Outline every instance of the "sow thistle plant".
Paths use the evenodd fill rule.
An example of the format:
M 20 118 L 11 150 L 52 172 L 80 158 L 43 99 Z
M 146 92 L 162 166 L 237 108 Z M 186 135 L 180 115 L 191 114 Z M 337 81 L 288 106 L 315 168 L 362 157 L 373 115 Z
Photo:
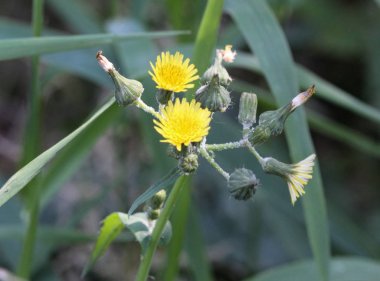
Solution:
M 179 52 L 172 54 L 163 51 L 157 58 L 155 64 L 150 62 L 151 69 L 148 73 L 156 84 L 156 97 L 158 104 L 157 109 L 145 104 L 141 98 L 144 90 L 143 85 L 138 81 L 129 79 L 121 75 L 102 53 L 98 51 L 97 58 L 100 65 L 111 77 L 115 85 L 115 100 L 121 106 L 135 106 L 141 109 L 153 117 L 152 127 L 162 136 L 161 142 L 168 144 L 168 155 L 177 159 L 178 165 L 164 177 L 151 186 L 140 196 L 135 201 L 127 214 L 119 213 L 114 213 L 107 217 L 104 222 L 89 264 L 86 270 L 108 246 L 113 239 L 126 227 L 132 232 L 140 243 L 144 253 L 151 238 L 153 230 L 162 210 L 173 182 L 182 175 L 188 175 L 194 173 L 199 167 L 198 158 L 203 157 L 226 181 L 226 185 L 231 196 L 236 199 L 246 201 L 253 197 L 259 185 L 259 181 L 253 171 L 245 168 L 238 168 L 230 173 L 224 170 L 215 159 L 215 152 L 231 149 L 245 148 L 258 160 L 264 172 L 281 177 L 287 182 L 292 205 L 305 193 L 305 187 L 312 176 L 315 157 L 314 153 L 296 164 L 289 164 L 281 162 L 271 157 L 262 157 L 255 148 L 283 132 L 285 121 L 294 110 L 308 100 L 315 92 L 314 86 L 299 94 L 287 104 L 276 110 L 263 112 L 256 121 L 257 97 L 254 93 L 242 93 L 240 98 L 238 119 L 242 127 L 242 136 L 240 140 L 219 144 L 207 144 L 207 136 L 209 132 L 213 115 L 217 112 L 224 112 L 231 106 L 231 98 L 228 88 L 232 80 L 223 63 L 233 63 L 236 54 L 231 45 L 227 45 L 224 50 L 216 50 L 216 55 L 213 63 L 200 78 L 196 67 Z M 161 245 L 170 241 L 171 227 L 169 222 L 165 221 L 165 226 L 160 238 Z M 179 94 L 193 88 L 199 78 L 201 84 L 192 99 L 181 98 Z M 145 203 L 143 212 L 134 213 L 138 206 Z

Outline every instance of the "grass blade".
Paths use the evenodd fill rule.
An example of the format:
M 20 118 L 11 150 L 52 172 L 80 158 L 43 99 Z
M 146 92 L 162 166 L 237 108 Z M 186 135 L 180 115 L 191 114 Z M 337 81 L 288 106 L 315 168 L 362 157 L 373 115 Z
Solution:
M 175 36 L 189 33 L 185 31 L 164 31 L 162 32 L 150 32 L 132 33 L 128 35 L 102 34 L 81 35 L 65 36 L 53 36 L 37 38 L 29 38 L 5 39 L 0 41 L 0 60 L 4 60 L 43 54 L 67 51 L 84 48 L 88 48 L 100 45 L 105 45 L 132 39 L 143 38 L 159 38 L 167 36 Z
M 256 54 L 260 62 L 264 74 L 276 99 L 277 105 L 283 105 L 293 98 L 298 91 L 298 86 L 296 70 L 294 66 L 290 51 L 283 33 L 279 25 L 265 1 L 250 0 L 252 1 L 237 0 L 235 1 L 228 1 L 228 9 L 244 36 L 249 46 Z M 323 193 L 323 189 L 318 164 L 316 164 L 312 180 L 309 184 L 306 194 L 303 199 L 304 209 L 309 238 L 312 249 L 322 280 L 328 280 L 328 273 L 330 253 L 330 243 L 329 238 L 326 205 Z M 290 151 L 293 161 L 298 161 L 314 151 L 304 112 L 302 109 L 295 112 L 286 125 L 286 134 Z

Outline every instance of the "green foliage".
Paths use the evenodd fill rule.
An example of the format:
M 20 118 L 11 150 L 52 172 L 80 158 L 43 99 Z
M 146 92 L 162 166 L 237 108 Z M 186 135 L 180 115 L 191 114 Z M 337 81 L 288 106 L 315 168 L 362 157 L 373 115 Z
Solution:
M 94 248 L 92 252 L 91 257 L 88 263 L 82 272 L 82 276 L 84 276 L 92 266 L 99 257 L 104 254 L 107 249 L 115 238 L 120 234 L 128 220 L 128 215 L 119 212 L 117 213 L 113 213 L 109 215 L 103 220 L 101 229 L 99 234 Z
M 9 18 L 0 18 L 0 60 L 23 58 L 20 79 L 14 70 L 19 61 L 4 62 L 1 80 L 1 113 L 11 114 L 12 123 L 1 122 L 1 144 L 6 139 L 9 127 L 13 128 L 10 134 L 20 135 L 20 113 L 12 106 L 24 102 L 19 89 L 27 88 L 25 61 L 32 56 L 41 56 L 40 61 L 34 59 L 32 83 L 40 81 L 41 91 L 37 91 L 42 106 L 23 118 L 36 120 L 37 127 L 29 126 L 25 146 L 33 146 L 32 160 L 8 179 L 0 191 L 0 265 L 15 270 L 27 223 L 20 219 L 20 212 L 34 200 L 40 205 L 41 214 L 35 213 L 37 253 L 27 260 L 31 269 L 30 280 L 59 280 L 58 274 L 52 274 L 52 260 L 69 246 L 96 241 L 96 234 L 87 234 L 75 228 L 90 212 L 101 213 L 116 201 L 112 207 L 133 211 L 161 188 L 172 190 L 172 183 L 177 179 L 182 185 L 172 219 L 173 236 L 166 252 L 167 260 L 157 270 L 164 268 L 163 280 L 175 280 L 190 275 L 197 280 L 212 280 L 219 272 L 232 273 L 236 280 L 258 281 L 281 280 L 321 280 L 320 273 L 326 278 L 328 266 L 330 281 L 378 280 L 379 264 L 373 260 L 354 258 L 329 258 L 329 237 L 331 241 L 333 255 L 360 256 L 376 259 L 380 256 L 378 233 L 379 227 L 379 209 L 375 199 L 378 193 L 373 187 L 378 181 L 377 170 L 379 156 L 378 127 L 380 121 L 378 81 L 379 49 L 379 1 L 375 0 L 364 4 L 359 1 L 267 1 L 256 1 L 230 0 L 224 8 L 223 1 L 214 0 L 204 1 L 128 1 L 128 8 L 120 1 L 73 1 L 48 0 L 34 2 L 37 6 L 45 2 L 44 12 L 48 17 L 44 21 L 41 13 L 35 13 L 33 25 Z M 98 110 L 92 108 L 99 104 L 100 86 L 111 90 L 112 82 L 96 65 L 95 54 L 100 47 L 112 59 L 119 72 L 142 81 L 146 90 L 142 97 L 150 105 L 154 104 L 154 89 L 146 77 L 149 64 L 162 49 L 180 50 L 188 54 L 193 50 L 193 60 L 202 73 L 211 61 L 215 48 L 231 42 L 238 51 L 237 61 L 230 65 L 233 82 L 230 87 L 233 104 L 229 109 L 235 117 L 239 98 L 236 92 L 247 91 L 257 93 L 259 101 L 258 112 L 277 108 L 296 94 L 298 89 L 316 85 L 317 93 L 306 110 L 299 109 L 289 120 L 285 129 L 291 157 L 297 161 L 313 151 L 306 119 L 312 130 L 326 187 L 329 213 L 327 218 L 319 170 L 315 174 L 301 205 L 290 206 L 285 186 L 275 180 L 263 180 L 252 202 L 237 204 L 229 197 L 226 184 L 201 162 L 199 172 L 191 187 L 189 181 L 184 181 L 175 170 L 150 188 L 145 188 L 173 165 L 152 127 L 152 119 L 130 110 L 124 111 L 110 100 Z M 92 266 L 113 240 L 130 243 L 132 234 L 141 243 L 145 254 L 153 234 L 143 213 L 132 214 L 114 213 L 105 220 L 90 261 Z M 58 103 L 68 98 L 65 90 L 72 83 L 78 86 L 72 95 L 79 101 L 84 91 L 93 93 L 88 110 L 95 112 L 77 129 L 42 153 L 36 144 L 49 145 L 81 123 L 80 119 L 72 121 L 67 114 L 72 108 L 58 112 L 62 120 L 44 114 L 55 99 L 54 92 L 59 91 Z M 51 224 L 66 197 L 56 196 L 75 174 L 74 179 L 92 177 L 88 185 L 96 187 L 83 199 L 79 199 L 69 218 L 57 220 L 57 227 Z M 227 136 L 239 136 L 241 130 L 236 118 L 215 114 L 210 140 L 223 143 Z M 109 154 L 117 154 L 120 158 L 137 157 L 135 162 L 114 167 L 114 163 L 87 157 L 101 136 L 113 140 Z M 255 172 L 261 170 L 244 151 L 218 153 L 218 162 L 228 170 L 240 165 Z M 260 153 L 267 155 L 277 153 L 286 161 L 288 157 L 284 140 L 280 137 L 260 147 Z M 87 170 L 90 160 L 92 166 L 112 166 L 114 180 L 106 184 L 97 179 L 104 177 Z M 29 186 L 37 196 L 31 196 L 19 206 L 15 197 L 40 173 L 38 184 Z M 155 236 L 157 244 L 168 241 L 171 227 L 161 223 L 164 236 L 157 230 Z M 191 266 L 179 264 L 181 253 L 184 249 Z M 1 161 L 1 178 L 7 178 L 10 168 Z M 168 30 L 191 29 L 191 33 L 180 31 L 147 32 L 164 28 Z M 75 195 L 88 192 L 78 184 Z M 205 255 L 209 249 L 218 250 L 219 255 Z M 261 271 L 280 262 L 285 266 Z M 351 79 L 344 76 L 350 67 L 352 72 Z M 119 233 L 125 228 L 129 228 L 128 236 Z M 221 16 L 223 8 L 232 18 Z M 288 45 L 299 63 L 294 63 Z M 173 35 L 187 35 L 180 37 L 161 40 Z M 7 81 L 10 72 L 16 82 Z M 305 260 L 311 256 L 310 244 L 315 260 Z M 331 70 L 322 68 L 327 61 Z M 64 32 L 53 28 L 64 26 Z M 300 262 L 286 264 L 296 258 Z M 240 267 L 234 272 L 236 260 Z M 253 54 L 242 52 L 248 48 Z M 248 279 L 251 272 L 259 272 Z M 141 194 L 133 204 L 136 194 Z M 49 132 L 53 125 L 56 131 Z
M 118 237 L 124 228 L 126 228 L 133 234 L 135 238 L 140 244 L 142 248 L 142 252 L 144 253 L 148 245 L 156 222 L 149 220 L 146 213 L 136 213 L 130 216 L 120 212 L 110 213 L 103 221 L 101 228 L 89 261 L 83 271 L 82 276 L 86 275 L 87 273 L 92 267 L 99 257 L 101 257 L 109 247 L 114 240 Z M 171 223 L 167 222 L 160 236 L 159 245 L 167 245 L 170 240 L 172 234 Z

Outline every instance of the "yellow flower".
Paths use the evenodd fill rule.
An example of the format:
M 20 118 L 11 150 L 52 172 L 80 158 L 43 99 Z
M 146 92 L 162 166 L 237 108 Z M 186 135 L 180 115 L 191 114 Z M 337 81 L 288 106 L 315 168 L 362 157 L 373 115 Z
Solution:
M 209 124 L 211 120 L 211 112 L 207 109 L 202 109 L 199 103 L 193 100 L 189 103 L 184 97 L 181 102 L 177 97 L 174 103 L 170 100 L 167 106 L 163 108 L 157 120 L 154 121 L 156 131 L 165 139 L 160 142 L 166 142 L 171 144 L 176 147 L 178 151 L 181 151 L 183 145 L 187 146 L 191 143 L 200 142 L 208 133 L 210 128 Z
M 290 173 L 286 176 L 292 204 L 294 205 L 297 199 L 305 193 L 304 187 L 312 177 L 313 167 L 314 166 L 315 154 L 312 154 L 303 160 L 295 164 L 291 165 L 291 169 Z
M 183 62 L 183 54 L 176 52 L 175 55 L 171 55 L 168 51 L 167 53 L 162 52 L 157 58 L 155 66 L 150 62 L 153 72 L 149 71 L 149 73 L 152 77 L 153 81 L 157 84 L 156 88 L 174 92 L 183 92 L 190 88 L 194 88 L 194 84 L 189 84 L 193 81 L 199 79 L 199 76 L 195 74 L 197 74 L 197 70 L 193 64 L 188 64 L 191 62 L 188 58 Z
M 304 187 L 312 177 L 313 168 L 316 155 L 314 153 L 303 160 L 295 164 L 289 164 L 283 163 L 275 159 L 270 157 L 262 159 L 262 166 L 265 172 L 277 175 L 283 177 L 287 182 L 293 206 L 297 199 L 305 193 Z

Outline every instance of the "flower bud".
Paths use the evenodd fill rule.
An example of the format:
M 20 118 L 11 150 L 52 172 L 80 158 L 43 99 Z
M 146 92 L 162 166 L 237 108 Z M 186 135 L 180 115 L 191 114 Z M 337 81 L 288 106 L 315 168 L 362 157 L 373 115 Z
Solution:
M 149 199 L 148 205 L 154 210 L 159 209 L 161 208 L 166 198 L 166 191 L 162 189 L 163 190 L 158 191 L 153 197 Z
M 208 84 L 202 86 L 197 90 L 195 100 L 201 103 L 202 108 L 208 108 L 211 112 L 215 112 L 219 111 L 224 112 L 228 107 L 231 101 L 230 95 L 228 91 L 221 85 L 220 86 L 218 75 L 214 75 L 214 76 Z
M 102 51 L 98 51 L 96 57 L 100 66 L 110 75 L 114 83 L 115 87 L 115 97 L 116 101 L 119 105 L 126 106 L 136 101 L 140 97 L 144 90 L 143 85 L 139 81 L 135 80 L 128 79 L 120 74 L 115 68 L 111 62 L 104 56 L 103 57 Z
M 229 75 L 227 71 L 222 64 L 222 59 L 220 56 L 216 56 L 215 60 L 213 65 L 208 68 L 203 75 L 201 80 L 202 84 L 206 84 L 210 83 L 214 76 L 218 76 L 220 84 L 224 86 L 228 86 L 231 83 L 232 79 Z
M 313 85 L 305 91 L 299 94 L 294 98 L 286 105 L 276 110 L 272 111 L 267 111 L 261 114 L 259 118 L 259 125 L 250 132 L 249 139 L 252 145 L 259 145 L 263 143 L 269 139 L 269 137 L 274 136 L 281 134 L 284 128 L 284 124 L 289 115 L 298 107 L 307 101 L 315 92 L 315 86 Z
M 272 136 L 276 136 L 282 133 L 284 128 L 284 124 L 287 118 L 291 112 L 291 103 L 284 106 L 277 110 L 273 111 L 267 111 L 261 114 L 259 118 L 259 125 L 252 130 L 248 138 L 253 145 L 259 145 L 265 142 Z
M 198 155 L 195 153 L 190 153 L 180 158 L 179 162 L 179 166 L 182 171 L 186 174 L 189 174 L 195 171 L 198 167 L 199 166 L 198 161 Z
M 147 215 L 150 220 L 157 220 L 161 212 L 161 210 L 160 209 L 152 210 L 154 209 L 150 209 L 147 211 Z
M 228 188 L 230 193 L 235 199 L 240 200 L 247 200 L 251 198 L 255 192 L 259 183 L 259 182 L 254 173 L 250 170 L 244 168 L 240 168 L 235 170 L 230 176 L 228 182 Z
M 140 97 L 144 90 L 143 86 L 139 81 L 126 78 L 120 74 L 115 70 L 109 72 L 109 74 L 113 80 L 115 87 L 115 96 L 116 100 L 119 105 L 125 106 L 129 105 L 135 101 Z
M 241 95 L 240 100 L 239 112 L 238 119 L 241 124 L 242 124 L 244 129 L 247 129 L 251 127 L 256 121 L 257 99 L 257 98 L 256 94 L 243 92 Z

